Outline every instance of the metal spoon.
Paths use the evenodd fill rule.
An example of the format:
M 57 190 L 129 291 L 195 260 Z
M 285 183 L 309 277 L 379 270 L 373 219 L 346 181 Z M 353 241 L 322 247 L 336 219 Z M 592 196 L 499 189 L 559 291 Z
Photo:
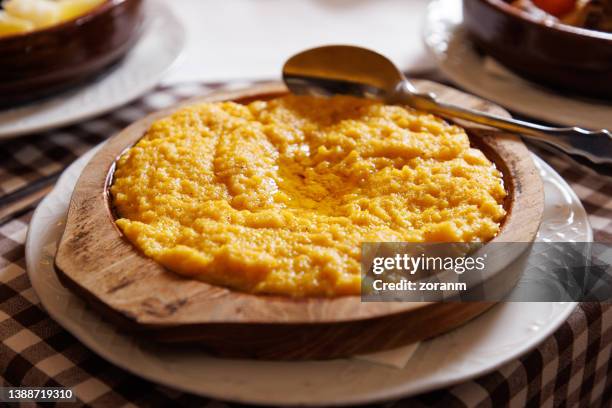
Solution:
M 307 50 L 293 56 L 283 66 L 283 80 L 292 93 L 322 96 L 330 96 L 336 94 L 344 94 L 377 99 L 394 104 L 403 104 L 447 118 L 458 118 L 520 134 L 524 137 L 549 144 L 567 153 L 584 157 L 594 163 L 612 165 L 612 136 L 609 130 L 591 131 L 577 127 L 563 128 L 550 127 L 513 119 L 509 119 L 486 113 L 463 108 L 438 101 L 435 95 L 430 93 L 419 93 L 396 66 L 387 58 L 373 51 L 363 48 L 351 46 L 325 46 Z

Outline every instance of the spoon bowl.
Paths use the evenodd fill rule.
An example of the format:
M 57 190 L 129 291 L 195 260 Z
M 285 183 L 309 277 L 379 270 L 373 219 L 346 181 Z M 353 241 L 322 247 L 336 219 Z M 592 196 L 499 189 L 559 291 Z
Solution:
M 405 105 L 450 119 L 462 119 L 475 123 L 519 134 L 524 137 L 546 143 L 570 154 L 575 154 L 598 164 L 612 165 L 612 136 L 608 130 L 592 131 L 576 127 L 568 128 L 556 128 L 498 116 L 441 102 L 432 94 L 419 93 L 392 62 L 382 55 L 371 50 L 355 46 L 334 45 L 314 48 L 299 53 L 290 58 L 283 67 L 283 78 L 288 88 L 297 95 L 331 96 L 337 94 L 342 94 L 382 100 L 386 103 Z
M 388 59 L 384 56 L 371 50 L 355 46 L 333 45 L 315 48 L 304 51 L 293 56 L 286 62 L 283 68 L 283 78 L 285 83 L 294 94 L 303 94 L 317 96 L 331 96 L 335 94 L 341 94 L 378 99 L 386 99 L 397 92 L 398 84 L 408 85 L 412 91 L 417 91 L 407 80 L 399 69 Z

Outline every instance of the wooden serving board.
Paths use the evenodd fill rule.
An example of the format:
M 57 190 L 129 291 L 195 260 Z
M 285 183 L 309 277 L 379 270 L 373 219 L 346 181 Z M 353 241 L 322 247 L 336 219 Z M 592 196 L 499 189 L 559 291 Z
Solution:
M 77 183 L 70 203 L 65 231 L 59 244 L 55 262 L 57 272 L 63 284 L 81 296 L 105 317 L 125 330 L 164 342 L 199 342 L 212 352 L 225 355 L 273 359 L 306 359 L 333 358 L 392 348 L 431 337 L 455 328 L 488 309 L 493 303 L 474 302 L 456 303 L 362 302 L 359 296 L 299 299 L 246 294 L 184 278 L 167 270 L 142 254 L 126 240 L 115 224 L 108 191 L 117 157 L 142 137 L 152 122 L 171 113 L 183 105 L 147 116 L 110 139 L 85 168 Z M 531 242 L 537 233 L 543 210 L 543 187 L 538 173 L 525 146 L 518 137 L 475 127 L 470 132 L 471 141 L 479 146 L 503 173 L 505 185 L 509 193 L 506 204 L 508 215 L 495 241 L 512 242 Z M 417 81 L 421 90 L 435 92 L 441 99 L 468 107 L 507 116 L 504 110 L 481 99 L 429 81 Z M 287 91 L 281 84 L 269 84 L 238 91 L 218 92 L 189 102 L 232 100 L 240 102 L 277 96 Z M 510 277 L 507 290 L 511 288 L 519 277 Z

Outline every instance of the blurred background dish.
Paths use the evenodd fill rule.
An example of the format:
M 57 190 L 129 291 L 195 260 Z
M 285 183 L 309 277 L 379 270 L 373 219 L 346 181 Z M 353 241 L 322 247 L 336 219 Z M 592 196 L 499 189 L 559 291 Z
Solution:
M 503 0 L 463 0 L 464 24 L 470 36 L 479 47 L 516 73 L 539 84 L 545 84 L 560 92 L 572 91 L 578 94 L 608 99 L 612 98 L 612 33 L 579 27 L 566 24 L 552 15 L 532 6 L 519 7 Z M 598 23 L 588 21 L 587 17 L 578 14 L 571 21 L 582 26 L 605 29 L 609 21 L 602 17 Z M 574 9 L 555 10 L 558 15 L 569 15 Z M 585 7 L 575 13 L 584 13 Z M 560 4 L 561 0 L 556 0 L 553 4 Z
M 14 108 L 0 111 L 0 139 L 30 134 L 74 123 L 110 111 L 135 99 L 155 86 L 180 55 L 185 43 L 185 31 L 171 10 L 160 0 L 148 0 L 143 2 L 144 22 L 142 33 L 131 51 L 103 76 L 81 87 L 64 92 L 59 95 Z
M 612 128 L 612 102 L 560 93 L 550 88 L 522 78 L 504 67 L 488 56 L 478 52 L 463 23 L 462 3 L 458 0 L 433 0 L 428 7 L 425 19 L 425 29 L 422 34 L 426 47 L 435 60 L 441 72 L 448 78 L 465 89 L 495 102 L 518 113 L 552 123 L 570 126 L 580 126 L 588 128 Z
M 91 78 L 123 57 L 135 43 L 142 28 L 143 16 L 143 0 L 91 0 L 87 2 L 71 0 L 54 1 L 46 0 L 6 0 L 3 4 L 5 9 L 0 16 L 0 107 L 13 106 L 61 91 L 81 83 Z

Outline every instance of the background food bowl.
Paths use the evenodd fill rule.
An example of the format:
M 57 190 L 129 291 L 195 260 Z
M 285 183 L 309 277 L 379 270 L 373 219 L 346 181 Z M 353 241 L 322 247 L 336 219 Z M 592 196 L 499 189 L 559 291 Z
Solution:
M 55 93 L 85 81 L 120 59 L 135 43 L 143 23 L 143 0 L 108 0 L 82 16 L 55 26 L 29 33 L 0 38 L 0 107 L 8 107 Z
M 570 91 L 589 96 L 612 99 L 612 34 L 560 24 L 547 25 L 539 19 L 501 0 L 463 0 L 464 23 L 475 43 L 487 53 L 518 74 L 537 83 L 549 86 L 559 91 Z

